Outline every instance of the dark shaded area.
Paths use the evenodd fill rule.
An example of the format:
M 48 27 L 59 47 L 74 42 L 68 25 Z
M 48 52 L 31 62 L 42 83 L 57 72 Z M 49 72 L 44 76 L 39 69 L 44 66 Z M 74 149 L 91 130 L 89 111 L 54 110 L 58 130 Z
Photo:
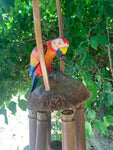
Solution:
M 50 150 L 62 150 L 62 142 L 60 141 L 52 141 L 50 145 Z

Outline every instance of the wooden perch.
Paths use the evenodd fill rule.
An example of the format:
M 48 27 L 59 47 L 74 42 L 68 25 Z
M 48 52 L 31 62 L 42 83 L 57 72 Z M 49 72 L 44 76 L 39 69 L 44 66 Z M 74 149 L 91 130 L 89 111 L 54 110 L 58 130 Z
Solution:
M 46 91 L 43 84 L 28 95 L 28 99 L 27 104 L 28 108 L 33 110 L 36 111 L 47 111 L 62 110 L 70 108 L 76 105 L 81 103 L 90 98 L 91 94 L 84 85 L 84 84 L 77 80 L 72 78 L 73 77 L 68 77 L 65 73 L 64 75 L 61 71 L 54 69 L 49 75 L 50 83 L 51 87 L 51 91 Z

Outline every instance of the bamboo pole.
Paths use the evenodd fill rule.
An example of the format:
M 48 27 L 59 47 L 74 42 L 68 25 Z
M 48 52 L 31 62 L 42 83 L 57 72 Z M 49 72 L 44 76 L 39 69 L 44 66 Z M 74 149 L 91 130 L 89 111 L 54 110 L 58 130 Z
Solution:
M 48 150 L 48 145 L 50 145 L 50 134 L 51 122 L 50 118 L 47 124 L 45 124 L 43 128 L 45 130 L 39 130 L 42 129 L 40 125 L 40 123 L 37 123 L 36 125 L 36 120 L 37 119 L 33 120 L 29 117 L 29 130 L 30 134 L 29 136 L 30 150 L 42 150 Z M 50 86 L 48 74 L 46 65 L 44 55 L 42 43 L 41 27 L 40 18 L 39 1 L 40 0 L 33 0 L 33 7 L 34 23 L 35 33 L 37 46 L 38 48 L 39 57 L 42 71 L 43 77 L 45 88 L 48 92 L 50 90 Z M 41 144 L 37 146 L 38 141 L 39 143 L 43 142 L 45 142 L 46 148 L 46 149 L 45 148 L 45 146 L 43 147 L 44 144 L 42 143 L 42 146 Z M 43 115 L 43 113 L 41 113 L 39 118 L 41 119 Z M 43 137 L 44 141 L 42 140 L 40 140 L 42 135 L 43 135 Z M 37 129 L 37 133 L 36 135 L 36 131 Z M 41 132 L 43 133 L 41 136 Z M 30 112 L 29 115 L 30 117 Z M 48 130 L 49 128 L 49 132 Z
M 75 134 L 74 129 L 74 122 L 67 123 L 62 121 L 62 140 L 63 150 L 67 150 L 71 149 L 69 150 L 74 150 L 75 143 L 73 142 L 75 142 L 74 139 L 75 135 L 73 134 Z M 61 9 L 61 5 L 60 0 L 56 0 L 57 8 L 58 17 L 59 29 L 59 37 L 63 37 L 63 29 L 64 27 L 63 22 Z M 64 74 L 64 57 L 63 55 L 60 59 L 60 69 Z M 73 118 L 69 118 L 73 116 L 73 114 L 70 116 L 66 116 L 66 115 L 62 113 L 62 120 L 63 118 L 68 120 L 69 121 L 68 119 L 72 119 Z M 73 133 L 67 130 L 70 129 L 72 131 L 73 129 Z M 67 135 L 69 134 L 69 136 L 65 136 Z M 70 110 L 66 110 L 69 111 L 70 113 Z M 63 112 L 65 112 L 64 110 Z
M 28 114 L 29 120 L 29 149 L 31 150 L 35 150 L 35 146 L 36 136 L 36 113 L 34 111 L 30 110 L 29 111 L 29 116 Z
M 75 150 L 86 150 L 86 145 L 85 132 L 85 128 L 84 113 L 84 104 L 82 103 L 83 104 L 79 104 L 77 107 L 76 105 L 75 112 L 76 114 L 74 120 L 75 118 L 75 131 L 76 135 L 75 136 Z M 80 108 L 82 109 L 79 109 Z
M 48 113 L 46 112 L 37 112 L 37 131 L 36 135 L 37 133 L 36 140 L 36 149 L 34 150 L 48 150 L 49 148 L 49 144 L 50 144 L 48 140 L 49 139 L 48 136 L 48 128 L 49 120 L 50 120 L 48 116 Z
M 62 118 L 62 149 L 65 150 L 75 150 L 75 131 L 74 128 L 75 130 L 74 125 L 74 119 L 73 121 L 74 117 L 74 114 L 72 110 L 67 110 L 63 111 L 61 116 Z
M 61 5 L 60 0 L 56 0 L 57 10 L 58 16 L 59 30 L 59 37 L 63 37 L 63 22 L 61 9 Z
M 48 122 L 48 126 L 46 127 L 48 127 L 47 132 L 47 141 L 48 149 L 46 150 L 50 150 L 50 146 L 51 138 L 51 112 L 47 112 L 48 120 L 47 118 Z
M 36 41 L 38 49 L 39 57 L 42 71 L 43 77 L 45 88 L 48 92 L 50 89 L 50 84 L 48 74 L 46 65 L 44 55 L 42 43 L 41 27 L 40 18 L 40 13 L 39 4 L 39 0 L 33 0 L 33 8 L 34 22 L 35 31 Z
M 63 22 L 61 9 L 61 5 L 60 0 L 56 0 L 57 10 L 58 16 L 59 30 L 59 37 L 63 37 L 63 29 L 64 27 Z M 64 71 L 64 57 L 63 55 L 60 59 L 60 69 L 63 73 Z

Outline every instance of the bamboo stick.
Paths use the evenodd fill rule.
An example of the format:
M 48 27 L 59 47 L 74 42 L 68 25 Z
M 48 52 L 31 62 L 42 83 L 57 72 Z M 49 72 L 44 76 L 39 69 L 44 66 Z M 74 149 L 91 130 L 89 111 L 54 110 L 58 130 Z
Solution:
M 59 30 L 59 37 L 63 37 L 63 28 L 64 28 L 62 16 L 61 8 L 61 4 L 60 0 L 56 0 L 57 10 L 58 16 Z M 63 55 L 60 59 L 60 69 L 63 73 L 64 71 L 64 57 Z
M 72 110 L 67 110 L 63 111 L 61 116 L 62 118 L 62 149 L 65 150 L 74 150 L 75 148 L 75 133 L 74 122 L 73 118 L 74 120 L 74 114 Z
M 59 30 L 59 37 L 63 37 L 63 22 L 61 9 L 61 5 L 60 0 L 56 0 L 57 10 L 58 16 Z
M 75 118 L 75 134 L 76 132 L 75 139 L 75 150 L 86 150 L 86 145 L 85 132 L 85 128 L 84 113 L 84 104 L 82 104 L 84 103 L 80 104 L 77 106 L 75 110 L 76 113 Z M 81 105 L 81 107 L 82 109 L 79 109 L 78 109 L 80 107 L 80 106 Z M 77 109 L 79 110 L 77 112 Z
M 48 124 L 47 135 L 47 143 L 48 147 L 47 145 L 48 149 L 46 150 L 50 150 L 51 137 L 51 112 L 47 112 L 48 119 L 46 120 L 48 120 Z
M 35 33 L 37 46 L 38 48 L 39 57 L 42 71 L 43 78 L 45 89 L 48 91 L 50 91 L 50 85 L 47 69 L 45 61 L 43 49 L 42 42 L 41 28 L 40 17 L 39 0 L 33 0 L 33 7 L 34 23 Z M 50 132 L 51 124 L 51 120 L 49 117 L 49 121 L 45 122 L 40 122 L 39 120 L 44 120 L 42 119 L 45 115 L 45 118 L 47 113 L 48 112 L 42 113 L 37 112 L 37 116 L 38 114 L 39 119 L 37 122 L 37 133 L 35 141 L 36 141 L 36 149 L 34 150 L 48 150 L 50 143 Z
M 33 0 L 33 8 L 34 22 L 35 31 L 36 41 L 38 49 L 39 57 L 42 71 L 43 77 L 45 88 L 48 92 L 50 89 L 50 84 L 48 74 L 46 65 L 44 55 L 42 43 L 41 27 L 40 18 L 40 13 L 39 4 L 39 0 Z
M 36 140 L 36 149 L 34 150 L 48 150 L 49 146 L 47 145 L 51 143 L 48 142 L 49 137 L 48 130 L 49 120 L 50 120 L 48 116 L 47 112 L 37 112 L 37 131 L 36 135 L 37 133 Z
M 28 114 L 29 120 L 29 150 L 35 150 L 35 146 L 36 136 L 36 113 L 34 111 L 30 110 L 29 111 L 29 116 Z

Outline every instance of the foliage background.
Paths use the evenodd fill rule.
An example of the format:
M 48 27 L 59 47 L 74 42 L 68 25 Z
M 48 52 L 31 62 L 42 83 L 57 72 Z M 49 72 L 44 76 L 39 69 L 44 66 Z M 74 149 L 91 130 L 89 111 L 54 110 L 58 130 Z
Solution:
M 61 0 L 62 11 L 63 15 L 64 28 L 64 37 L 68 39 L 70 43 L 70 46 L 67 54 L 65 58 L 65 71 L 68 75 L 81 81 L 85 84 L 92 93 L 91 99 L 85 102 L 86 110 L 85 108 L 86 124 L 85 122 L 86 130 L 86 136 L 89 140 L 93 132 L 93 128 L 95 128 L 110 138 L 113 138 L 113 131 L 111 134 L 108 129 L 113 127 L 113 67 L 112 69 L 113 52 L 113 1 L 111 0 Z M 30 54 L 32 50 L 36 43 L 35 41 L 35 37 L 33 19 L 33 15 L 32 0 L 1 0 L 0 3 L 0 113 L 4 114 L 6 123 L 8 123 L 6 106 L 12 111 L 12 115 L 16 113 L 16 105 L 18 104 L 22 110 L 26 110 L 26 99 L 29 92 L 32 80 L 29 77 L 29 60 Z M 46 41 L 58 37 L 58 19 L 56 5 L 56 0 L 41 0 L 40 3 L 41 19 L 42 33 L 43 37 L 43 41 Z M 59 69 L 59 58 L 57 57 L 53 60 L 53 65 Z M 11 101 L 13 95 L 18 95 L 18 102 Z M 21 93 L 25 95 L 25 99 L 21 99 L 20 97 Z

